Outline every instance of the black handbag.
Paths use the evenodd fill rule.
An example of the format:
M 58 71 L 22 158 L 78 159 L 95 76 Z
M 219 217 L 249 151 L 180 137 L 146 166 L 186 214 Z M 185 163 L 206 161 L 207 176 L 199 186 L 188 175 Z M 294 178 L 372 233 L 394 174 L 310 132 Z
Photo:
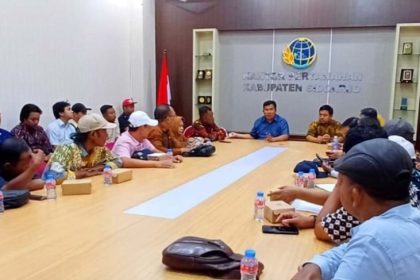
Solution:
M 297 173 L 301 171 L 305 173 L 309 173 L 310 169 L 314 169 L 317 178 L 324 178 L 328 177 L 328 174 L 324 172 L 320 172 L 318 169 L 317 163 L 313 161 L 309 161 L 303 160 L 305 161 L 302 161 L 297 164 L 296 165 L 293 171 L 293 172 Z
M 17 208 L 22 206 L 28 202 L 29 201 L 30 193 L 28 190 L 5 190 L 7 191 L 3 191 L 4 199 L 4 205 L 5 209 Z
M 202 144 L 192 149 L 188 152 L 183 154 L 185 155 L 183 156 L 194 157 L 208 157 L 212 155 L 216 150 L 215 146 L 206 144 Z
M 144 149 L 144 150 L 134 152 L 131 157 L 131 158 L 136 159 L 144 160 L 148 160 L 148 155 L 154 153 L 153 151 L 148 149 Z
M 221 240 L 213 240 L 197 237 L 187 236 L 177 240 L 164 249 L 162 253 L 162 262 L 170 268 L 189 272 L 193 272 L 207 275 L 214 278 L 231 279 L 240 279 L 240 263 L 243 255 L 234 253 L 230 247 Z M 264 266 L 260 261 L 258 275 L 262 273 Z

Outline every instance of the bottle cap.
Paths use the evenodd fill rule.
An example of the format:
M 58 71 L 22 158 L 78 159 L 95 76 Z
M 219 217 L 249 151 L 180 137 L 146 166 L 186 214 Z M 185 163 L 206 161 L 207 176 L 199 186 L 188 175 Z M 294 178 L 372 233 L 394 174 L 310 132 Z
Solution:
M 257 196 L 259 197 L 263 197 L 264 196 L 264 192 L 257 192 Z
M 309 173 L 315 173 L 315 169 L 311 168 L 309 171 Z
M 251 249 L 247 249 L 245 252 L 245 257 L 251 258 L 255 258 L 256 253 L 255 250 Z
M 46 178 L 47 180 L 52 179 L 54 179 L 54 175 L 50 173 L 47 173 Z
M 303 171 L 299 171 L 298 174 L 299 176 L 303 176 L 304 174 L 304 172 Z

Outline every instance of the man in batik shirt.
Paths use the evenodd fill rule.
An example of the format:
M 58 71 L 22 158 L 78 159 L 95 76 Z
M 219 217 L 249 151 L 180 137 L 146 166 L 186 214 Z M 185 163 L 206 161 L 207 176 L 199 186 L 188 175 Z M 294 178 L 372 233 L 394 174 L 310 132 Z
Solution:
M 48 163 L 43 176 L 45 179 L 47 174 L 52 174 L 56 180 L 66 179 L 69 174 L 74 174 L 77 179 L 101 174 L 105 164 L 109 165 L 113 168 L 122 167 L 123 162 L 120 158 L 115 156 L 104 146 L 107 139 L 107 130 L 116 127 L 116 124 L 108 123 L 102 116 L 93 113 L 82 117 L 79 121 L 78 126 L 78 132 L 72 136 L 74 143 L 62 145 L 58 146 L 52 155 Z
M 339 122 L 333 119 L 333 108 L 328 105 L 322 105 L 319 110 L 319 118 L 317 121 L 313 121 L 309 126 L 306 138 L 307 141 L 321 144 L 323 143 L 327 143 L 331 142 L 334 136 L 338 136 L 341 143 L 343 140 L 342 135 L 340 131 L 341 125 Z
M 226 137 L 226 130 L 217 126 L 214 119 L 214 115 L 210 107 L 206 106 L 199 107 L 199 119 L 194 122 L 191 128 L 185 132 L 185 137 L 201 137 L 210 139 L 211 141 L 224 140 Z
M 49 141 L 48 137 L 46 133 L 43 128 L 39 124 L 40 118 L 42 111 L 39 107 L 33 104 L 27 104 L 22 107 L 20 114 L 20 124 L 15 127 L 11 130 L 11 134 L 17 138 L 24 140 L 27 144 L 33 151 L 38 149 L 42 150 L 44 154 L 48 156 L 49 154 L 53 152 L 53 148 Z

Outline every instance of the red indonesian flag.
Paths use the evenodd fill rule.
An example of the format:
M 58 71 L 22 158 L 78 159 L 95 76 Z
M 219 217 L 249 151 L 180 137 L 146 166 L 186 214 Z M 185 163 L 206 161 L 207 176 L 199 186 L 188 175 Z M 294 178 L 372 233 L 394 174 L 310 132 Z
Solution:
M 171 98 L 170 84 L 169 80 L 167 62 L 167 54 L 166 49 L 163 54 L 163 55 L 160 78 L 159 87 L 157 97 L 157 105 L 168 104 L 170 104 Z

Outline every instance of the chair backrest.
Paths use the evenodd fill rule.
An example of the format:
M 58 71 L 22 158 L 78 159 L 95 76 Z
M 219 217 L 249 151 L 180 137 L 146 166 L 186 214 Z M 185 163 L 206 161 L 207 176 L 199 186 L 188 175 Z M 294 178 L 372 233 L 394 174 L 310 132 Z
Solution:
M 193 135 L 193 128 L 191 125 L 189 126 L 184 130 L 183 135 L 187 138 L 192 137 Z

